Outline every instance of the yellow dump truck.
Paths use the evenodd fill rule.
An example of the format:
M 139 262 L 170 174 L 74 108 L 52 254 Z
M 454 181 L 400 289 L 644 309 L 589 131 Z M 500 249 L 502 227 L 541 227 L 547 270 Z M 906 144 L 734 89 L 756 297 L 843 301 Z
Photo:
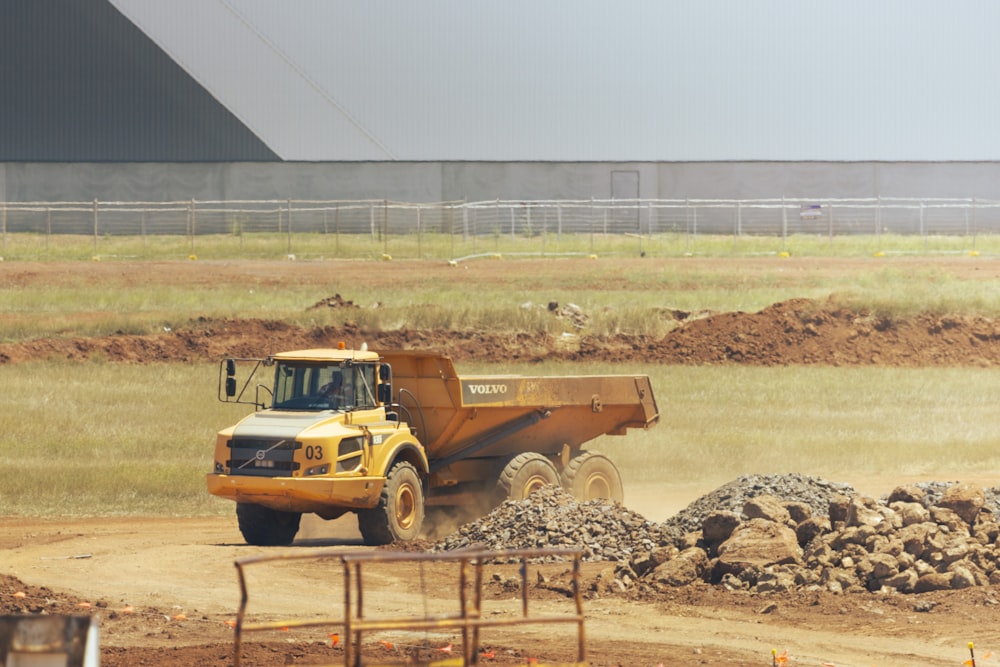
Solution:
M 427 505 L 489 506 L 510 498 L 519 499 L 546 484 L 561 484 L 581 499 L 604 498 L 622 500 L 622 481 L 616 466 L 604 455 L 580 449 L 583 444 L 603 434 L 624 435 L 629 428 L 648 428 L 659 420 L 649 377 L 620 375 L 564 377 L 458 376 L 449 356 L 425 352 L 352 350 L 341 348 L 285 352 L 262 359 L 224 359 L 219 366 L 219 400 L 255 405 L 256 411 L 217 435 L 213 471 L 206 476 L 209 493 L 235 500 L 239 527 L 247 543 L 258 545 L 289 545 L 296 535 L 302 513 L 314 513 L 327 520 L 355 511 L 364 541 L 372 545 L 414 539 L 420 534 Z

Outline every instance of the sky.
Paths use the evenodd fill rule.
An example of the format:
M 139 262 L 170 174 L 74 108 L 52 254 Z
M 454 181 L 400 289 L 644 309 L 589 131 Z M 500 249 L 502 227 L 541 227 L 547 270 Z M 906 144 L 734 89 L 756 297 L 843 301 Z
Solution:
M 696 0 L 505 0 L 501 2 L 442 0 L 415 2 L 315 0 L 111 0 L 286 159 L 507 160 L 1000 160 L 1000 39 L 1000 2 L 907 0 Z

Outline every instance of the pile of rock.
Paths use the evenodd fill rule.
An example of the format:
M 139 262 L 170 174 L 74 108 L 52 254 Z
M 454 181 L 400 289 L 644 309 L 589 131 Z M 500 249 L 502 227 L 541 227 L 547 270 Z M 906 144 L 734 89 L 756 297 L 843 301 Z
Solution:
M 558 487 L 549 486 L 532 493 L 529 498 L 521 501 L 506 501 L 488 515 L 465 525 L 433 547 L 432 552 L 474 547 L 492 550 L 548 548 L 582 548 L 585 561 L 615 561 L 628 564 L 638 553 L 644 553 L 673 544 L 675 534 L 612 501 L 600 500 L 578 502 L 569 493 Z
M 781 475 L 747 475 L 741 476 L 694 501 L 683 510 L 666 521 L 665 525 L 678 537 L 694 531 L 700 531 L 706 517 L 718 510 L 741 512 L 744 505 L 753 498 L 763 495 L 770 495 L 780 499 L 806 504 L 813 515 L 819 516 L 828 514 L 831 503 L 841 496 L 852 496 L 856 492 L 850 484 L 833 482 L 806 475 L 793 473 Z
M 723 509 L 706 515 L 699 532 L 688 533 L 679 544 L 661 548 L 616 570 L 616 578 L 624 582 L 638 582 L 654 586 L 681 586 L 697 581 L 715 582 L 736 590 L 779 591 L 810 587 L 837 592 L 869 590 L 912 593 L 1000 583 L 1000 545 L 993 493 L 972 484 L 954 484 L 933 495 L 918 486 L 899 487 L 881 501 L 863 495 L 839 496 L 830 502 L 827 514 L 814 514 L 808 505 L 767 495 L 756 496 L 745 503 L 740 512 Z
M 475 546 L 491 549 L 551 547 L 582 547 L 585 560 L 616 562 L 602 577 L 602 590 L 651 591 L 703 581 L 731 588 L 762 592 L 809 588 L 833 591 L 893 591 L 911 593 L 1000 583 L 1000 530 L 997 491 L 970 484 L 931 483 L 900 487 L 884 498 L 876 499 L 855 493 L 851 487 L 799 475 L 742 477 L 702 498 L 663 524 L 655 524 L 609 500 L 579 503 L 561 489 L 549 487 L 520 502 L 508 501 L 489 515 L 464 526 L 435 547 L 435 551 Z

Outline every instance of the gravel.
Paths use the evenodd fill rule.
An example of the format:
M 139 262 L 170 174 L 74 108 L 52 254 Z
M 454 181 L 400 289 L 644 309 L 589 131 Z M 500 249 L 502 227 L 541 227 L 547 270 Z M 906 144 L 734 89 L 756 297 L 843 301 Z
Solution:
M 724 510 L 741 513 L 744 505 L 751 498 L 767 494 L 784 501 L 795 501 L 807 504 L 814 516 L 827 516 L 832 498 L 839 495 L 850 496 L 856 493 L 851 484 L 832 482 L 823 479 L 800 474 L 769 475 L 749 475 L 741 476 L 696 500 L 676 515 L 667 519 L 664 525 L 672 534 L 679 535 L 700 530 L 704 518 L 713 511 Z
M 850 485 L 801 474 L 793 474 L 743 475 L 697 499 L 684 509 L 661 524 L 655 523 L 615 502 L 604 500 L 578 502 L 569 493 L 558 487 L 547 487 L 520 501 L 507 501 L 487 515 L 465 525 L 431 547 L 431 551 L 447 551 L 460 548 L 477 547 L 493 550 L 552 547 L 581 547 L 584 552 L 584 560 L 628 562 L 633 556 L 660 546 L 681 544 L 686 534 L 700 531 L 705 518 L 714 511 L 725 510 L 739 514 L 747 501 L 760 495 L 771 495 L 783 501 L 793 501 L 808 504 L 813 516 L 826 517 L 832 500 L 839 496 L 854 496 L 857 491 Z M 925 493 L 924 505 L 929 507 L 939 499 L 943 491 L 954 482 L 926 482 L 915 485 Z M 1000 517 L 1000 489 L 984 489 L 987 507 Z M 884 504 L 888 494 L 880 499 Z
M 492 550 L 544 548 L 582 548 L 584 561 L 612 561 L 627 562 L 635 553 L 671 543 L 673 537 L 667 529 L 612 501 L 600 500 L 578 502 L 569 493 L 558 487 L 550 486 L 535 492 L 526 500 L 505 502 L 486 516 L 465 525 L 432 547 L 431 551 L 449 551 L 455 549 L 477 547 Z

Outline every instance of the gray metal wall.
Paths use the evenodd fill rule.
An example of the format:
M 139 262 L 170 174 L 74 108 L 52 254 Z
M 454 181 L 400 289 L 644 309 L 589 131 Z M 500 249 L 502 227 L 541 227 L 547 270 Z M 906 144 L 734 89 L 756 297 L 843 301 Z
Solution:
M 168 161 L 235 160 L 274 160 L 278 157 L 254 133 L 128 20 L 104 0 L 3 0 L 0 4 L 0 161 L 100 161 L 145 160 Z
M 0 163 L 0 201 L 145 201 L 279 199 L 384 199 L 403 202 L 617 198 L 725 198 L 956 197 L 1000 200 L 1000 162 L 961 162 L 939 163 L 907 162 L 751 162 L 624 163 L 612 162 L 562 163 L 416 162 L 302 163 Z

